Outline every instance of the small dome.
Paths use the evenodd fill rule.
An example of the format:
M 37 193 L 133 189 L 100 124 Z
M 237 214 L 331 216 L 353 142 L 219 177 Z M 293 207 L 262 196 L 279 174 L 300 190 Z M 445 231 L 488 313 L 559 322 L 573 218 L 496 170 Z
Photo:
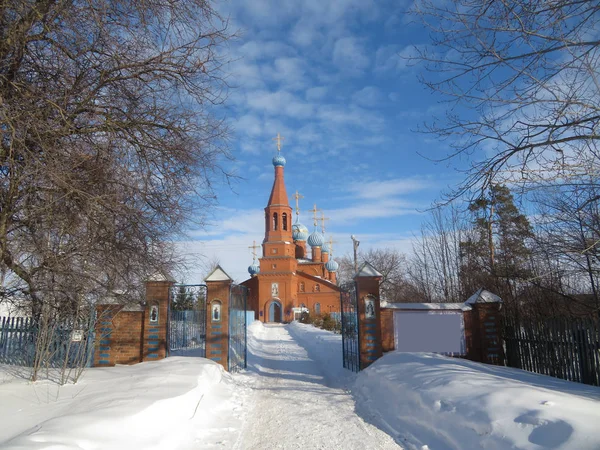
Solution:
M 297 241 L 306 241 L 309 235 L 309 231 L 308 230 L 304 225 L 298 222 L 297 222 L 292 225 L 292 235 L 294 240 Z
M 328 243 L 326 241 L 322 246 L 322 253 L 330 253 L 330 248 Z
M 322 233 L 316 231 L 309 235 L 307 242 L 312 247 L 322 247 L 325 242 L 325 239 Z
M 255 263 L 252 263 L 248 268 L 248 271 L 251 276 L 258 274 L 260 270 L 259 266 Z
M 273 165 L 276 167 L 280 166 L 283 167 L 285 166 L 286 162 L 285 158 L 280 154 L 279 154 L 275 156 L 272 161 Z
M 339 265 L 334 259 L 330 260 L 325 264 L 325 268 L 330 272 L 335 272 L 338 270 L 339 266 Z

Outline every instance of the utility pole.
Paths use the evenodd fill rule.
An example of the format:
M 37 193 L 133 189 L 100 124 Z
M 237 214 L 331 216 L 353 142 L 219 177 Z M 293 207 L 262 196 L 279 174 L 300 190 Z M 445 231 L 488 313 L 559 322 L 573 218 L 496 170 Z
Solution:
M 353 242 L 354 260 L 354 269 L 355 275 L 358 271 L 357 260 L 357 250 L 360 243 L 360 241 L 358 241 L 354 235 L 351 235 L 351 238 Z

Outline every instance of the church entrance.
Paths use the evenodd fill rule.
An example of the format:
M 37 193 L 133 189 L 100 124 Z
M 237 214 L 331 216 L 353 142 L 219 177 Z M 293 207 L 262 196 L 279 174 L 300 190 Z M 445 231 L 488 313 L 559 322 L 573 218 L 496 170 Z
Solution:
M 275 300 L 273 300 L 270 305 L 269 308 L 269 314 L 268 321 L 270 322 L 281 323 L 282 321 L 282 306 L 280 302 Z

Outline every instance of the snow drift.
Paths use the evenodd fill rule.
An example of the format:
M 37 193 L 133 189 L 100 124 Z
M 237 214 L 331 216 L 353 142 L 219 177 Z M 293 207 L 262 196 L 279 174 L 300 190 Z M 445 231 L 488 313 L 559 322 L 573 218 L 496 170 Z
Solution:
M 460 450 L 469 449 L 533 449 L 600 450 L 600 389 L 505 367 L 490 366 L 428 353 L 389 353 L 359 374 L 352 389 L 357 402 L 357 410 L 362 416 L 393 436 L 396 441 L 408 449 Z
M 74 385 L 59 386 L 49 382 L 30 383 L 4 374 L 0 390 L 0 446 L 4 449 L 95 449 L 118 448 L 171 449 L 198 441 L 204 432 L 210 431 L 211 423 L 224 412 L 228 424 L 235 420 L 232 413 L 234 398 L 232 378 L 217 364 L 202 358 L 172 357 L 161 361 L 109 368 L 96 368 L 88 370 L 80 382 Z

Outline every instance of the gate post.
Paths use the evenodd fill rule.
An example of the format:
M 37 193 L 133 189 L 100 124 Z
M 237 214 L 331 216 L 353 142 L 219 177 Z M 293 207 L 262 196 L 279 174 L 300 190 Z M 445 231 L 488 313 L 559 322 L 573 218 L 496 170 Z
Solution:
M 230 287 L 233 281 L 219 265 L 206 277 L 205 282 L 207 286 L 206 317 L 206 358 L 216 362 L 222 366 L 225 370 L 228 370 L 229 362 L 229 354 L 228 350 L 229 346 L 229 315 Z
M 482 363 L 499 365 L 503 366 L 505 363 L 505 357 L 503 347 L 502 324 L 501 315 L 502 299 L 496 295 L 483 289 L 480 289 L 464 303 L 472 307 L 470 322 L 470 329 L 465 330 L 466 334 L 470 335 L 472 343 L 471 348 L 467 347 L 467 355 L 469 359 Z
M 146 281 L 146 307 L 143 315 L 142 332 L 143 339 L 142 344 L 142 361 L 154 361 L 168 357 L 168 333 L 169 311 L 169 291 L 175 280 L 168 276 L 157 274 Z
M 359 335 L 359 350 L 360 370 L 366 368 L 376 360 L 382 356 L 382 345 L 380 301 L 380 293 L 379 286 L 382 275 L 369 263 L 365 261 L 354 277 L 356 283 Z

